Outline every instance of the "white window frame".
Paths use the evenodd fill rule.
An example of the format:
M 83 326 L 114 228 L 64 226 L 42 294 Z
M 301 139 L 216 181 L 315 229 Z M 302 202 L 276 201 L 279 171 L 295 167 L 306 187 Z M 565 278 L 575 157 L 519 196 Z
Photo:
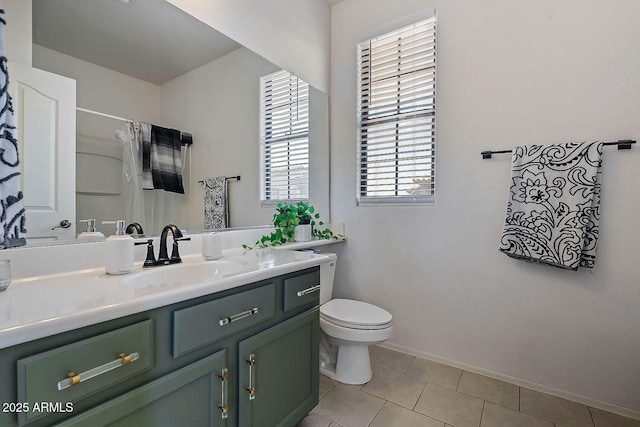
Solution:
M 435 121 L 436 63 L 436 13 L 431 17 L 358 44 L 358 95 L 357 99 L 358 155 L 358 171 L 357 194 L 358 205 L 399 204 L 433 204 L 435 200 L 435 150 L 436 146 Z
M 274 73 L 261 77 L 260 84 L 261 179 L 260 202 L 262 206 L 271 206 L 282 202 L 309 201 L 309 84 L 283 69 Z

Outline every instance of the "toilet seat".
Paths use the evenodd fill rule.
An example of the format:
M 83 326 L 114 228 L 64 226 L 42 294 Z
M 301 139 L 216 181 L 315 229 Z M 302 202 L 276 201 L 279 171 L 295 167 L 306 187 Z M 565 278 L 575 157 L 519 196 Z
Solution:
M 344 299 L 333 299 L 320 306 L 320 318 L 325 321 L 345 328 L 361 330 L 379 330 L 391 327 L 392 323 L 392 317 L 390 313 L 380 307 L 360 301 Z

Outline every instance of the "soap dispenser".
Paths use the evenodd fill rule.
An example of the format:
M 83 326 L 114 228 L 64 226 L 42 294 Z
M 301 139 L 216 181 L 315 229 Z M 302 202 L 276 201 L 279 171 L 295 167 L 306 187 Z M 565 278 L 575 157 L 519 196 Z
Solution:
M 79 221 L 79 223 L 87 223 L 86 231 L 82 232 L 78 237 L 78 240 L 86 241 L 87 242 L 91 242 L 104 241 L 105 239 L 104 234 L 96 230 L 96 219 L 87 219 Z
M 125 233 L 125 221 L 120 220 L 116 221 L 103 221 L 102 224 L 116 224 L 115 234 L 108 237 L 105 241 L 105 270 L 107 274 L 114 275 L 119 275 L 128 273 L 133 270 L 134 264 L 134 239 L 129 235 Z

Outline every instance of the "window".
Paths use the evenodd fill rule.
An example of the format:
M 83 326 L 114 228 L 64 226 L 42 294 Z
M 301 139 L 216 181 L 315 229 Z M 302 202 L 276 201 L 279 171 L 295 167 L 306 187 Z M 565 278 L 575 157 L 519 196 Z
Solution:
M 435 75 L 436 57 L 435 40 L 436 22 L 434 17 L 429 19 L 359 44 L 359 85 L 358 100 L 359 164 L 358 199 L 360 204 L 393 203 L 431 203 L 434 199 L 435 177 Z
M 261 203 L 272 204 L 287 200 L 306 200 L 309 196 L 309 85 L 287 71 L 280 71 L 261 78 L 261 150 L 262 166 Z

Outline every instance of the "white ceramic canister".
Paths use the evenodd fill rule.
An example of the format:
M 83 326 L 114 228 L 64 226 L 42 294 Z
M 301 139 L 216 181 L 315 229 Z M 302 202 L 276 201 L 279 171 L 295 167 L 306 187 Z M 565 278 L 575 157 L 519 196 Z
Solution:
M 210 233 L 202 235 L 202 256 L 207 260 L 213 260 L 218 259 L 222 257 L 222 236 L 218 233 Z

